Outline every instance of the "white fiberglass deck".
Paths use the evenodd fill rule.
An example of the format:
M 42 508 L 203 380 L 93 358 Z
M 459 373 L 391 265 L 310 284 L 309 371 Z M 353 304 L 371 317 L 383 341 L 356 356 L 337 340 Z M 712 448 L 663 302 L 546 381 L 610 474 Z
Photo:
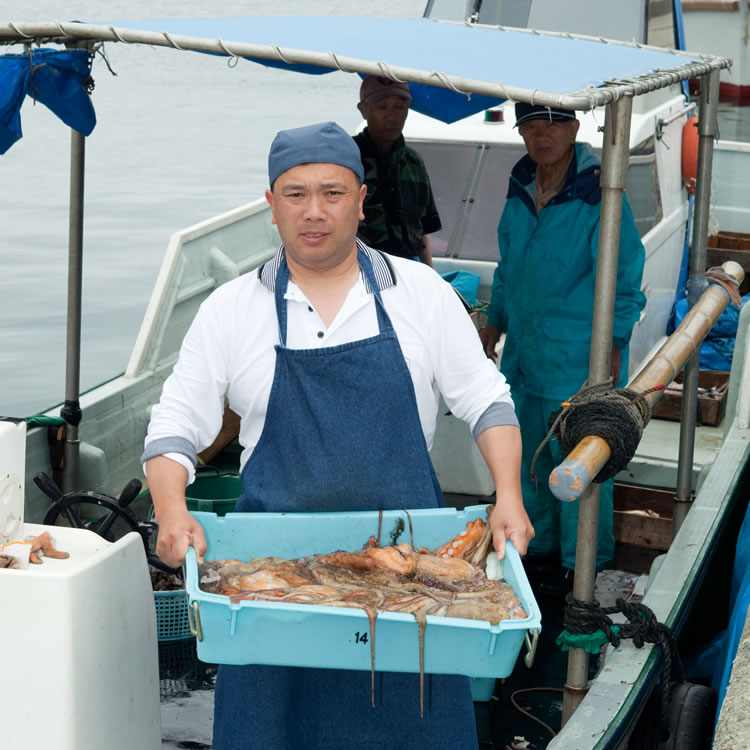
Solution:
M 651 420 L 645 429 L 635 455 L 627 467 L 617 475 L 616 480 L 651 487 L 674 489 L 677 483 L 677 459 L 680 434 L 680 423 L 656 418 Z M 719 453 L 724 437 L 723 424 L 716 427 L 702 426 L 696 431 L 693 467 L 693 484 L 694 488 Z

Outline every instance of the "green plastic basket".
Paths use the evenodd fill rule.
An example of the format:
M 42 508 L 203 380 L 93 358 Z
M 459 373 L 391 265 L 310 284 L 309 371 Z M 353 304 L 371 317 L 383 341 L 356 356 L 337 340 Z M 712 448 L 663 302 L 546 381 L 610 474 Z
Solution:
M 153 591 L 154 595 L 157 623 L 157 637 L 159 641 L 169 641 L 191 637 L 188 613 L 188 601 L 185 589 L 163 591 Z
M 238 474 L 217 472 L 211 473 L 203 469 L 196 474 L 196 480 L 186 488 L 186 499 L 188 510 L 194 511 L 213 512 L 220 516 L 233 511 L 238 498 L 241 493 L 241 483 Z
M 217 455 L 212 458 L 210 464 L 203 465 L 198 470 L 199 474 L 206 468 L 211 467 L 223 474 L 237 474 L 239 469 L 241 456 L 243 449 L 236 439 L 228 445 Z

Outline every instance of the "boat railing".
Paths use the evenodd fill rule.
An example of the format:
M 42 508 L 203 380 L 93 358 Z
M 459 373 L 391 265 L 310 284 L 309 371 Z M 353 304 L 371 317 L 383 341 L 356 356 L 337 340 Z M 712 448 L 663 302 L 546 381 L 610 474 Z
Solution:
M 218 286 L 255 268 L 273 255 L 279 244 L 278 234 L 271 222 L 269 206 L 265 199 L 259 199 L 177 232 L 171 236 L 125 375 L 131 378 L 174 362 L 181 343 L 200 305 Z

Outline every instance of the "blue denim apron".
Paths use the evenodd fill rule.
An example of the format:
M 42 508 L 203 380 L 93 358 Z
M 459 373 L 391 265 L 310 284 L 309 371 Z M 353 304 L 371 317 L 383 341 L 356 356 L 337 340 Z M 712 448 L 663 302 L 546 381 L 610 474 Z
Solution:
M 290 275 L 284 258 L 277 273 L 275 296 L 281 343 L 276 348 L 276 366 L 264 427 L 257 446 L 241 473 L 243 493 L 236 507 L 237 512 L 374 510 L 443 506 L 443 501 L 422 432 L 412 380 L 377 285 L 369 258 L 358 250 L 358 262 L 375 296 L 380 334 L 367 339 L 322 349 L 296 350 L 286 348 L 287 314 L 284 298 Z M 475 721 L 468 678 L 454 675 L 425 675 L 424 717 L 420 717 L 418 674 L 376 673 L 374 708 L 371 704 L 371 679 L 369 671 L 262 666 L 222 666 L 216 681 L 213 750 L 362 750 L 413 747 L 435 750 L 469 750 L 477 747 Z M 415 622 L 414 649 L 418 642 Z

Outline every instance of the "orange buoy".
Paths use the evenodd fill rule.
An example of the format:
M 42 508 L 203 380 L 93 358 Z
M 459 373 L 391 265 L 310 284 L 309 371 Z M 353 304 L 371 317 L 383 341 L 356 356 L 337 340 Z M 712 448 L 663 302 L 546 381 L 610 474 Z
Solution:
M 683 127 L 682 140 L 682 175 L 688 193 L 692 195 L 695 193 L 696 183 L 699 138 L 698 129 L 698 116 L 690 116 Z

